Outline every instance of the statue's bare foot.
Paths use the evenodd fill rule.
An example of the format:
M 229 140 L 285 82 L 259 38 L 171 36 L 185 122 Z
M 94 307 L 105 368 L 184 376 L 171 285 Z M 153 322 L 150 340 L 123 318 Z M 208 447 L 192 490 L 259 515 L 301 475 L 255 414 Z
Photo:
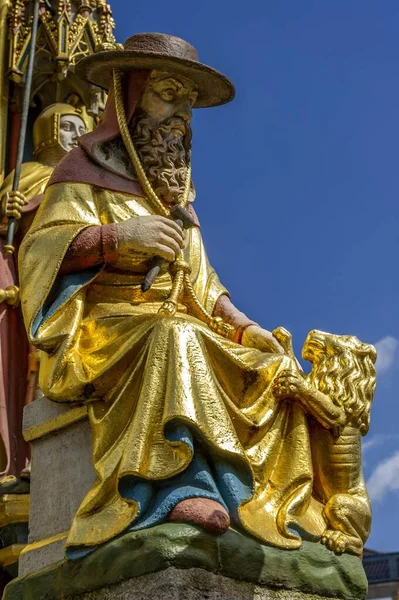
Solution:
M 202 498 L 191 498 L 182 501 L 177 504 L 169 514 L 169 520 L 173 521 L 188 522 L 193 523 L 203 528 L 211 533 L 219 535 L 227 531 L 230 525 L 230 518 L 225 508 L 219 503 L 213 500 Z

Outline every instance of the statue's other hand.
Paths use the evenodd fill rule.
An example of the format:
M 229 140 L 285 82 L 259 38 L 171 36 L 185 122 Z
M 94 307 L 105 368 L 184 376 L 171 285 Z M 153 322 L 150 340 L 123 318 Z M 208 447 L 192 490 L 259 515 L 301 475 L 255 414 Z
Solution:
M 127 220 L 117 224 L 118 240 L 118 248 L 120 256 L 128 256 L 136 253 L 145 255 L 149 257 L 157 255 L 169 262 L 173 262 L 180 253 L 184 242 L 184 234 L 182 228 L 170 219 L 160 216 L 145 216 L 133 217 Z
M 273 392 L 275 397 L 279 399 L 289 398 L 298 399 L 303 399 L 307 396 L 306 392 L 307 392 L 308 385 L 301 374 L 297 371 L 287 369 L 281 372 L 276 378 L 273 384 Z
M 2 214 L 8 218 L 12 217 L 16 219 L 21 219 L 21 210 L 28 202 L 25 196 L 20 192 L 16 191 L 12 191 L 7 193 L 4 197 L 2 201 Z
M 312 386 L 305 380 L 301 372 L 295 370 L 287 369 L 281 372 L 275 379 L 272 385 L 273 393 L 274 397 L 278 400 L 290 399 L 298 402 L 313 416 L 320 421 L 323 426 L 332 430 L 333 434 L 339 436 L 347 421 L 344 409 L 336 405 L 329 397 Z
M 241 343 L 243 346 L 255 348 L 263 352 L 268 352 L 284 354 L 284 350 L 272 333 L 256 325 L 249 325 L 244 331 L 242 336 Z

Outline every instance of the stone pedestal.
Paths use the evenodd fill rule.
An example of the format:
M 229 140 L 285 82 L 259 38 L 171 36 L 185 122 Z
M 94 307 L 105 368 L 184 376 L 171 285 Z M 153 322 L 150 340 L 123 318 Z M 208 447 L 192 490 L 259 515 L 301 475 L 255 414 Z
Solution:
M 81 502 L 93 483 L 96 476 L 91 460 L 91 433 L 87 416 L 87 408 L 81 405 L 54 403 L 43 397 L 24 407 L 23 431 L 25 439 L 31 443 L 32 468 L 31 476 L 29 529 L 28 544 L 19 557 L 19 575 L 25 575 L 39 570 L 63 559 L 65 540 L 73 518 Z
M 198 568 L 183 570 L 170 568 L 163 571 L 129 580 L 122 583 L 76 597 L 76 600 L 333 600 L 325 596 L 321 596 L 288 590 L 275 590 L 254 584 L 235 580 L 216 574 L 210 573 Z
M 305 541 L 299 550 L 286 551 L 262 545 L 257 541 L 231 529 L 221 536 L 214 536 L 188 524 L 168 523 L 145 530 L 127 533 L 105 544 L 81 560 L 64 560 L 39 571 L 16 579 L 6 589 L 5 600 L 63 600 L 67 598 L 98 599 L 141 599 L 162 600 L 166 598 L 230 600 L 245 598 L 270 598 L 322 600 L 329 598 L 340 600 L 365 600 L 367 592 L 367 583 L 360 559 L 347 554 L 339 557 L 320 544 Z

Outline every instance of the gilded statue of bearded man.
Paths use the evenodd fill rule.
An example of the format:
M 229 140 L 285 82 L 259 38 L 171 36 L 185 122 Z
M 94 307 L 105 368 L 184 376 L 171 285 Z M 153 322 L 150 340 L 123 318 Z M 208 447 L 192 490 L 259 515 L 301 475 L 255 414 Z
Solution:
M 273 335 L 248 319 L 232 303 L 228 293 L 208 261 L 193 206 L 194 192 L 191 182 L 191 109 L 221 105 L 233 99 L 234 87 L 224 75 L 199 62 L 196 50 L 182 39 L 160 34 L 138 34 L 127 40 L 123 49 L 99 53 L 78 63 L 79 76 L 110 91 L 106 110 L 96 131 L 87 134 L 55 170 L 34 223 L 20 251 L 23 316 L 32 342 L 42 350 L 40 385 L 47 397 L 57 402 L 87 402 L 93 437 L 92 459 L 98 477 L 75 516 L 67 541 L 67 556 L 74 558 L 125 532 L 151 527 L 166 521 L 187 521 L 220 535 L 231 525 L 281 548 L 296 548 L 302 543 L 295 525 L 322 532 L 321 507 L 312 496 L 313 475 L 307 417 L 301 405 L 277 399 L 272 384 L 284 369 L 296 370 L 296 360 L 286 355 Z M 158 277 L 145 288 L 142 281 L 156 260 Z M 323 415 L 324 423 L 340 421 L 340 408 Z

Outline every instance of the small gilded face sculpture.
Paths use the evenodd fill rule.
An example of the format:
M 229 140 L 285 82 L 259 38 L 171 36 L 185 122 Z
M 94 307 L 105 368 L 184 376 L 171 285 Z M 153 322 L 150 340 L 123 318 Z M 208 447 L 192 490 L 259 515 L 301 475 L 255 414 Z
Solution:
M 86 133 L 86 126 L 82 118 L 76 115 L 63 115 L 60 120 L 59 132 L 59 136 L 60 144 L 63 149 L 68 152 L 73 148 L 77 146 L 78 138 Z

